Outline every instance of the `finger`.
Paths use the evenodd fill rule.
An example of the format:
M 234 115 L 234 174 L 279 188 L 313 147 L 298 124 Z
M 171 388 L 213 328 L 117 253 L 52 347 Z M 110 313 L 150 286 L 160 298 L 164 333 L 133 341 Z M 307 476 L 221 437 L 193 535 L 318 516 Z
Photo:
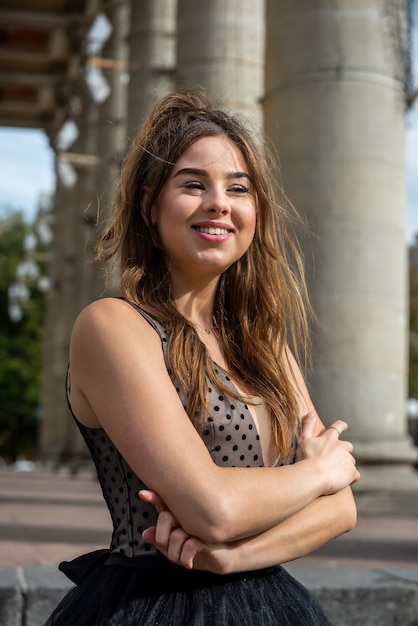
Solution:
M 156 541 L 155 535 L 156 533 L 156 526 L 152 526 L 145 529 L 142 533 L 142 537 L 145 543 L 155 545 Z
M 343 440 L 341 440 L 340 443 L 340 445 L 346 449 L 351 455 L 354 449 L 353 445 L 351 442 Z
M 177 520 L 174 517 L 168 510 L 160 512 L 158 519 L 156 530 L 156 543 L 160 546 L 165 550 L 168 548 L 171 534 L 178 526 Z
M 341 420 L 336 420 L 325 430 L 330 431 L 334 431 L 339 436 L 348 428 L 348 424 L 345 422 Z
M 302 418 L 301 439 L 304 440 L 313 437 L 316 421 L 316 416 L 314 412 L 310 412 Z
M 159 495 L 155 492 L 151 490 L 142 490 L 138 492 L 139 497 L 144 501 L 153 505 L 157 509 L 158 513 L 160 513 L 165 510 L 168 510 L 164 502 Z
M 193 568 L 195 558 L 197 553 L 206 548 L 206 545 L 200 540 L 195 537 L 190 537 L 184 544 L 181 552 L 180 559 L 181 564 L 185 567 L 189 569 Z
M 180 564 L 181 560 L 181 555 L 183 547 L 185 543 L 190 537 L 182 528 L 177 528 L 171 533 L 167 551 L 167 556 L 170 561 Z

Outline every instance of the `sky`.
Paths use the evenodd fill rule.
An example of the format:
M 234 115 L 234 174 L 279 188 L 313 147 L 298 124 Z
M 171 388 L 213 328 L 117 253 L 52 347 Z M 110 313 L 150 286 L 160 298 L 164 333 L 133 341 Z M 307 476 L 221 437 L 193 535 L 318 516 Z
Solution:
M 54 155 L 46 135 L 42 130 L 31 130 L 0 127 L 0 213 L 6 207 L 22 210 L 28 222 L 32 222 L 36 216 L 39 200 L 42 193 L 52 193 L 55 186 Z M 406 164 L 407 186 L 406 228 L 406 242 L 413 243 L 418 232 L 418 98 L 413 108 L 407 115 L 406 124 Z M 413 39 L 413 47 L 412 62 L 414 78 L 414 88 L 418 89 L 418 34 Z M 418 0 L 413 2 L 415 17 L 414 22 L 415 26 L 414 31 L 418 33 Z
M 54 160 L 54 155 L 45 132 L 39 130 L 20 129 L 0 127 L 0 210 L 4 207 L 22 210 L 28 222 L 32 222 L 36 216 L 40 195 L 44 192 L 48 193 L 53 191 L 55 187 Z

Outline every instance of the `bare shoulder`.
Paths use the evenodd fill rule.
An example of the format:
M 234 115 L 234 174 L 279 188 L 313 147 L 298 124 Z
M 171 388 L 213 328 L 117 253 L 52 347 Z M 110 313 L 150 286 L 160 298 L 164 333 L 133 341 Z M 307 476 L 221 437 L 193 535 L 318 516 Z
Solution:
M 71 399 L 73 409 L 79 420 L 86 425 L 95 426 L 99 423 L 104 426 L 109 424 L 106 414 L 116 415 L 122 403 L 121 398 L 127 399 L 135 394 L 132 390 L 143 388 L 143 381 L 148 379 L 150 367 L 159 384 L 168 377 L 159 335 L 143 316 L 127 302 L 116 298 L 106 298 L 93 302 L 81 311 L 74 324 L 70 344 Z M 133 406 L 138 406 L 139 399 L 133 398 L 127 411 L 127 415 Z
M 108 320 L 129 319 L 129 318 L 142 319 L 142 317 L 129 303 L 124 300 L 119 298 L 107 297 L 93 302 L 86 306 L 79 314 L 75 322 L 75 326 L 86 323 L 89 324 L 104 323 Z
M 115 298 L 106 298 L 92 303 L 82 310 L 74 324 L 70 344 L 70 364 L 73 383 L 86 394 L 89 386 L 99 384 L 97 379 L 99 375 L 102 382 L 108 377 L 115 381 L 123 373 L 126 377 L 132 370 L 138 372 L 147 367 L 147 363 L 151 363 L 161 372 L 166 374 L 160 336 L 141 314 L 125 301 Z
M 73 344 L 80 341 L 90 343 L 93 339 L 97 340 L 101 338 L 111 341 L 117 339 L 123 342 L 125 336 L 131 341 L 148 340 L 157 340 L 157 333 L 138 311 L 134 309 L 131 305 L 122 299 L 109 297 L 92 302 L 81 311 L 76 320 L 73 327 L 71 342 Z

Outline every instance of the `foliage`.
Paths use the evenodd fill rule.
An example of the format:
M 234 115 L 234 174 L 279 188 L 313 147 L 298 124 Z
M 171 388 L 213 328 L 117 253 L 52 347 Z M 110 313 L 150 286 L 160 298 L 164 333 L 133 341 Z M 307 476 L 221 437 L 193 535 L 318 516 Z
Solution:
M 25 222 L 21 213 L 11 211 L 0 217 L 0 456 L 12 462 L 19 456 L 30 458 L 36 455 L 38 432 L 38 416 L 40 401 L 43 316 L 43 296 L 35 285 L 30 285 L 31 297 L 21 320 L 17 322 L 11 321 L 8 310 L 8 291 L 10 284 L 14 282 L 18 264 L 22 261 L 24 237 L 31 227 Z

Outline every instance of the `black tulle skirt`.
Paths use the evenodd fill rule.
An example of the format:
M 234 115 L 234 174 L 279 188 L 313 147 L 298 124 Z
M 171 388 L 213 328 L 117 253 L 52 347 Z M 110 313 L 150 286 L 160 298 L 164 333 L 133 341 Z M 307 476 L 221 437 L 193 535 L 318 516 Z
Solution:
M 60 568 L 76 585 L 66 595 L 44 626 L 282 626 L 330 626 L 329 622 L 321 609 L 304 586 L 297 581 L 281 566 L 262 570 L 222 576 L 210 573 L 184 569 L 169 562 L 162 556 L 150 556 L 135 558 L 109 556 L 109 552 L 104 550 L 84 555 L 70 562 L 61 563 Z

